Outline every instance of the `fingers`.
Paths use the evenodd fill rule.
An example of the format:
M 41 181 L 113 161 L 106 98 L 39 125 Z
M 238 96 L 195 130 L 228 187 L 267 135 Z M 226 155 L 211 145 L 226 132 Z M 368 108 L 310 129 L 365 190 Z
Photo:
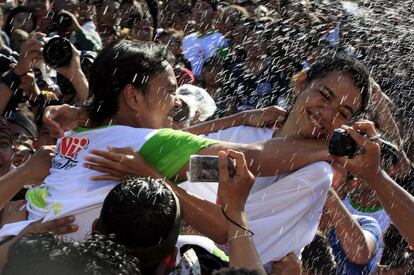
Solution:
M 363 120 L 361 121 L 355 122 L 352 127 L 353 128 L 356 130 L 358 130 L 368 135 L 368 137 L 372 137 L 376 135 L 377 135 L 376 129 L 375 128 L 375 124 L 372 122 L 367 120 Z
M 229 181 L 230 175 L 229 177 L 228 166 L 228 162 L 227 153 L 224 151 L 219 151 L 218 155 L 219 159 L 219 182 L 222 183 L 226 183 Z
M 244 154 L 240 152 L 238 152 L 230 149 L 228 150 L 227 151 L 227 156 L 232 158 L 236 160 L 236 173 L 237 175 L 241 175 L 245 173 L 247 168 L 247 165 Z
M 108 150 L 111 152 L 119 154 L 125 154 L 134 155 L 136 153 L 134 149 L 131 147 L 126 147 L 120 148 L 109 146 L 108 145 Z
M 64 136 L 64 131 L 60 126 L 54 119 L 56 115 L 53 108 L 51 107 L 47 107 L 43 116 L 43 121 L 48 129 L 51 136 L 59 138 Z
M 52 233 L 61 235 L 75 232 L 79 229 L 77 225 L 72 224 L 75 220 L 75 216 L 68 216 L 66 217 L 60 218 L 48 221 L 42 223 L 42 221 L 40 220 L 32 223 L 21 232 L 24 234 L 33 233 L 48 232 L 52 232 Z
M 112 152 L 105 151 L 93 149 L 93 150 L 88 151 L 92 154 L 108 160 L 118 163 L 122 161 L 125 157 L 125 154 L 116 153 Z M 89 157 L 92 159 L 99 159 L 97 158 Z

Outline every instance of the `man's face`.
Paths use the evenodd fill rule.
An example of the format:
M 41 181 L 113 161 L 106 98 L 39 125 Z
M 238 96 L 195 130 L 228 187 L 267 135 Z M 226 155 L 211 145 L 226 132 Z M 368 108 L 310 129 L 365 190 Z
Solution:
M 50 10 L 50 4 L 49 0 L 29 0 L 27 3 L 27 7 L 32 10 L 34 10 L 37 16 L 41 17 L 45 17 Z
M 160 10 L 160 24 L 165 28 L 174 28 L 178 30 L 184 30 L 190 18 L 191 14 L 191 7 L 184 3 L 180 3 L 180 1 L 174 0 L 170 0 L 165 3 L 164 7 Z
M 11 137 L 3 132 L 0 132 L 0 176 L 4 175 L 5 174 L 10 171 L 12 161 L 13 149 L 13 143 Z
M 173 112 L 177 110 L 181 105 L 181 104 L 176 94 L 177 85 L 174 71 L 171 65 L 169 65 L 162 71 L 157 73 L 151 77 L 147 86 L 147 90 L 143 100 L 144 100 L 142 109 L 137 117 L 139 120 L 139 124 L 146 128 L 155 128 L 153 129 L 171 127 L 173 119 Z
M 350 120 L 360 107 L 362 99 L 358 88 L 350 75 L 339 72 L 332 72 L 323 77 L 315 79 L 305 86 L 296 101 L 291 112 L 294 117 L 296 129 L 301 136 L 312 138 L 327 137 L 332 133 L 334 129 L 338 128 L 345 124 Z

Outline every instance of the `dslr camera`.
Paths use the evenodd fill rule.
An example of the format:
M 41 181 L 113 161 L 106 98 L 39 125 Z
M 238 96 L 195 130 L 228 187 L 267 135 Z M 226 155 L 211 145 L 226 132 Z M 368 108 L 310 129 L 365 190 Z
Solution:
M 342 156 L 353 157 L 358 154 L 359 148 L 359 147 L 352 138 L 347 131 L 341 128 L 336 128 L 338 129 L 335 129 L 329 140 L 329 152 L 331 155 L 338 156 Z
M 62 67 L 70 64 L 73 55 L 72 48 L 71 44 L 68 39 L 57 36 L 49 37 L 39 39 L 39 41 L 43 42 L 45 45 L 43 49 L 43 56 L 46 64 L 53 68 Z

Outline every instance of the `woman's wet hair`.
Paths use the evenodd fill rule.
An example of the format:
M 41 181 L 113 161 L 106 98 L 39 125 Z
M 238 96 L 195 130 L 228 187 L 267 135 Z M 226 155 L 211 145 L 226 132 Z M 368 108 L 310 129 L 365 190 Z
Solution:
M 316 63 L 311 66 L 307 72 L 306 76 L 305 85 L 307 85 L 316 79 L 324 77 L 330 73 L 335 72 L 339 72 L 349 74 L 354 82 L 357 88 L 359 89 L 362 100 L 361 101 L 361 105 L 353 117 L 357 117 L 363 114 L 367 109 L 371 95 L 371 86 L 370 75 L 366 67 L 361 63 L 344 54 L 338 54 L 333 56 L 325 56 L 319 59 Z
M 87 110 L 92 121 L 98 124 L 116 114 L 119 108 L 118 99 L 120 93 L 127 84 L 131 84 L 145 94 L 147 93 L 147 87 L 150 79 L 154 74 L 163 70 L 168 64 L 167 57 L 168 51 L 166 47 L 160 44 L 149 42 L 140 42 L 123 40 L 112 44 L 106 47 L 100 52 L 95 61 L 92 68 L 89 83 L 90 94 L 92 95 L 91 103 L 88 105 Z

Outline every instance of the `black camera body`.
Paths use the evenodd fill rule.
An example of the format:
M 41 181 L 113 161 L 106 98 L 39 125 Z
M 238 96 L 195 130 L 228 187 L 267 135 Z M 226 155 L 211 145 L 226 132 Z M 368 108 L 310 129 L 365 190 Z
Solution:
M 45 61 L 50 67 L 54 68 L 59 67 L 63 67 L 69 65 L 73 56 L 71 44 L 68 39 L 57 36 L 47 38 L 41 38 L 41 41 L 45 43 L 43 50 L 43 56 Z
M 335 129 L 329 141 L 329 152 L 331 155 L 338 156 L 344 156 L 351 157 L 355 156 L 358 152 L 359 148 L 358 146 L 352 138 L 347 131 L 341 128 L 337 128 L 339 129 Z

